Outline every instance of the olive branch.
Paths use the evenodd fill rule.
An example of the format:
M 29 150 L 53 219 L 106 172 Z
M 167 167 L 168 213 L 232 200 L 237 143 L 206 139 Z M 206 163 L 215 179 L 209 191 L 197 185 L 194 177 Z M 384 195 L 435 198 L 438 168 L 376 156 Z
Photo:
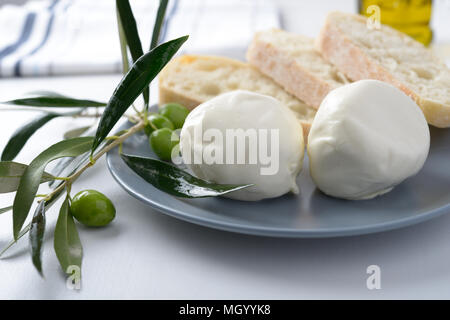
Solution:
M 116 0 L 116 10 L 119 30 L 124 76 L 111 97 L 108 103 L 74 98 L 51 92 L 38 92 L 29 97 L 2 102 L 8 105 L 34 107 L 78 107 L 76 111 L 63 113 L 57 112 L 47 112 L 16 130 L 11 137 L 2 153 L 0 167 L 1 192 L 16 192 L 13 205 L 0 210 L 1 214 L 12 209 L 13 219 L 13 240 L 0 254 L 1 255 L 19 239 L 29 231 L 32 260 L 37 270 L 42 274 L 41 254 L 45 229 L 45 212 L 65 191 L 67 195 L 61 209 L 55 230 L 54 245 L 56 254 L 64 272 L 71 263 L 81 267 L 82 249 L 76 228 L 68 206 L 71 185 L 88 169 L 107 152 L 122 144 L 128 137 L 143 129 L 147 121 L 143 112 L 136 111 L 136 115 L 128 118 L 136 123 L 126 131 L 111 137 L 107 137 L 119 119 L 123 117 L 129 106 L 142 94 L 144 98 L 144 110 L 148 110 L 149 96 L 149 84 L 173 56 L 187 39 L 187 36 L 172 40 L 158 45 L 159 33 L 163 23 L 168 0 L 161 0 L 155 21 L 150 50 L 144 54 L 138 33 L 135 19 L 128 0 Z M 50 146 L 38 155 L 28 166 L 13 161 L 31 136 L 39 129 L 54 118 L 61 117 L 100 117 L 99 112 L 92 116 L 86 113 L 87 107 L 104 108 L 94 137 L 87 136 L 79 137 L 90 128 L 86 127 L 66 133 L 67 139 Z M 44 171 L 47 163 L 60 158 L 83 156 L 70 175 L 63 177 L 54 176 Z M 48 181 L 59 181 L 56 187 L 46 195 L 37 195 L 39 184 Z M 37 197 L 37 207 L 30 224 L 22 228 Z M 133 65 L 129 67 L 128 49 L 131 54 Z M 91 155 L 86 159 L 87 154 Z
M 28 233 L 32 261 L 38 272 L 43 276 L 41 256 L 46 223 L 46 213 L 61 196 L 67 194 L 60 208 L 54 234 L 54 249 L 59 262 L 64 272 L 70 273 L 74 266 L 81 270 L 83 250 L 71 209 L 71 201 L 70 192 L 72 184 L 88 169 L 94 166 L 97 160 L 107 153 L 119 146 L 119 152 L 124 141 L 145 128 L 147 133 L 159 129 L 157 114 L 149 113 L 150 84 L 189 37 L 185 36 L 159 44 L 160 34 L 169 0 L 160 0 L 152 35 L 149 51 L 144 54 L 139 36 L 136 23 L 129 0 L 116 0 L 116 10 L 124 76 L 118 85 L 107 103 L 92 100 L 78 99 L 52 92 L 35 92 L 31 96 L 0 103 L 15 107 L 78 108 L 74 111 L 66 112 L 45 112 L 37 118 L 17 129 L 12 135 L 2 153 L 0 164 L 0 193 L 16 192 L 13 205 L 0 209 L 0 215 L 12 210 L 13 222 L 13 239 L 0 253 L 0 257 L 21 238 Z M 164 161 L 121 154 L 123 160 L 133 171 L 158 189 L 178 197 L 194 198 L 220 195 L 247 187 L 249 185 L 221 185 L 199 179 Z M 58 117 L 85 117 L 100 118 L 97 128 L 83 127 L 66 132 L 63 140 L 50 146 L 43 151 L 27 165 L 13 161 L 33 134 L 51 120 Z M 124 117 L 128 118 L 131 124 L 129 128 L 108 136 L 119 120 Z M 47 181 L 53 189 L 46 194 L 38 194 L 39 185 Z M 47 164 L 60 158 L 53 171 L 58 173 L 54 175 L 45 171 Z M 145 103 L 142 110 L 138 110 L 134 103 L 141 94 Z M 33 204 L 37 204 L 30 223 L 24 226 Z M 124 115 L 130 106 L 135 110 L 134 115 Z M 88 112 L 91 107 L 95 107 L 95 115 Z M 130 52 L 132 64 L 130 67 L 128 52 Z

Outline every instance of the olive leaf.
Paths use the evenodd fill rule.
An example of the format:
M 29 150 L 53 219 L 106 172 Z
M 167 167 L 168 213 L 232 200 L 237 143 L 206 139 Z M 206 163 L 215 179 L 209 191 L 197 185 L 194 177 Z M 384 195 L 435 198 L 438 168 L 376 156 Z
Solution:
M 21 150 L 31 136 L 40 128 L 48 122 L 56 117 L 60 116 L 55 113 L 46 113 L 42 115 L 25 124 L 25 125 L 19 128 L 14 132 L 4 149 L 1 156 L 1 161 L 9 161 L 14 159 Z
M 12 208 L 12 206 L 8 206 L 8 207 L 1 208 L 0 210 L 0 214 L 2 214 L 11 210 Z
M 2 161 L 0 164 L 0 193 L 6 193 L 16 191 L 19 185 L 20 179 L 24 173 L 28 166 L 17 162 L 7 161 Z M 41 178 L 40 183 L 51 181 L 55 179 L 55 177 L 48 173 L 44 172 Z
M 197 198 L 217 196 L 222 195 L 251 186 L 251 184 L 245 185 L 226 185 L 213 183 L 197 178 L 178 168 L 165 162 L 154 159 L 127 155 L 123 154 L 120 156 L 130 168 L 141 177 L 158 189 L 175 196 L 187 198 Z
M 56 176 L 68 176 L 74 173 L 78 168 L 86 163 L 89 159 L 89 154 L 83 154 L 76 157 L 70 158 L 63 158 L 57 161 L 57 162 L 52 169 L 52 174 Z M 84 132 L 81 136 L 93 136 L 96 131 L 96 126 L 91 126 L 88 130 Z M 49 186 L 52 187 L 58 181 L 56 180 L 49 182 Z
M 116 0 L 116 6 L 118 14 L 120 19 L 121 27 L 124 33 L 126 42 L 130 51 L 134 63 L 144 54 L 135 19 L 130 5 L 129 0 Z M 147 86 L 143 91 L 144 102 L 146 106 L 149 104 L 149 90 Z
M 97 130 L 92 148 L 92 154 L 109 133 L 120 118 L 139 95 L 157 75 L 188 38 L 188 35 L 180 38 L 163 43 L 141 57 L 136 61 L 128 72 L 123 78 L 115 90 L 104 111 L 100 120 Z
M 66 116 L 70 116 L 81 113 L 84 110 L 82 109 L 76 111 L 68 113 L 45 113 L 34 119 L 16 130 L 11 137 L 4 149 L 1 156 L 1 161 L 9 161 L 13 160 L 22 149 L 25 145 L 29 138 L 39 129 L 51 120 L 57 117 Z
M 39 107 L 101 107 L 106 106 L 106 103 L 92 100 L 81 99 L 77 99 L 67 96 L 52 92 L 44 91 L 46 92 L 37 92 L 33 94 L 33 96 L 25 98 L 11 100 L 3 102 L 0 102 L 0 104 L 5 104 L 22 106 Z
M 82 126 L 84 127 L 80 127 L 66 131 L 64 134 L 64 139 L 70 139 L 81 136 L 82 135 L 92 127 L 93 126 Z
M 168 4 L 168 0 L 160 0 L 160 2 L 157 13 L 155 21 L 151 40 L 150 49 L 150 50 L 154 48 L 158 45 L 162 26 L 164 22 L 164 19 L 166 12 Z
M 44 237 L 46 220 L 45 215 L 45 201 L 41 201 L 35 211 L 33 218 L 31 222 L 29 234 L 30 236 L 30 245 L 31 251 L 32 261 L 35 267 L 41 275 L 43 275 L 42 270 L 41 254 L 42 250 L 43 239 Z
M 20 180 L 19 184 L 13 205 L 13 229 L 14 239 L 17 239 L 18 234 L 22 227 L 24 222 L 27 217 L 32 204 L 39 186 L 39 184 L 45 168 L 48 163 L 53 160 L 64 157 L 74 157 L 86 152 L 91 148 L 93 137 L 80 137 L 61 141 L 51 146 L 38 155 L 30 164 L 26 169 Z
M 30 222 L 20 231 L 16 239 L 13 238 L 0 252 L 0 257 L 20 239 L 26 234 L 30 231 L 31 226 L 31 222 Z M 62 189 L 53 195 L 52 199 L 45 201 L 45 210 L 47 211 L 59 198 L 63 193 L 63 191 L 66 189 Z M 60 184 L 64 182 L 60 181 L 59 181 Z M 56 186 L 57 187 L 60 185 Z
M 125 73 L 128 72 L 129 68 L 129 64 L 128 53 L 127 44 L 123 27 L 121 22 L 119 13 L 116 6 L 116 21 L 117 19 L 119 37 L 121 53 L 123 72 L 123 74 L 127 74 Z
M 166 12 L 168 4 L 168 0 L 160 0 L 160 1 L 154 24 L 150 46 L 149 50 L 151 50 L 155 48 L 159 43 L 160 36 L 162 27 L 164 23 L 164 19 Z M 147 112 L 149 107 L 149 104 L 145 104 L 144 109 L 145 107 L 145 112 Z M 150 95 L 150 89 L 148 86 L 148 91 Z
M 88 162 L 90 157 L 89 154 L 83 154 L 73 158 L 64 158 L 59 160 L 57 164 L 53 167 L 52 171 L 54 175 L 59 176 L 69 176 L 76 172 L 77 169 L 84 165 Z M 99 145 L 97 152 L 100 152 L 103 148 L 107 146 L 115 140 L 105 140 Z M 83 136 L 90 136 L 95 133 L 96 129 L 95 127 L 91 127 L 91 128 L 87 130 Z M 119 130 L 112 135 L 118 136 L 124 133 L 124 130 Z M 59 180 L 54 180 L 49 183 L 50 188 Z
M 81 265 L 83 252 L 81 243 L 76 226 L 70 211 L 69 204 L 69 199 L 67 196 L 61 207 L 57 221 L 54 234 L 54 250 L 61 266 L 64 272 L 67 272 L 69 267 L 74 266 L 81 268 Z

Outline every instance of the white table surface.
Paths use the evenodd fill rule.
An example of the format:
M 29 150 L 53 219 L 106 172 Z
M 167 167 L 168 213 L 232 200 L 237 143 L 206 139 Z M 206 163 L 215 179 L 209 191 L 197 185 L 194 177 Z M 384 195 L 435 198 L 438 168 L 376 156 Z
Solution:
M 400 230 L 364 236 L 315 240 L 276 239 L 242 235 L 209 229 L 177 220 L 159 213 L 133 198 L 118 186 L 109 173 L 103 158 L 93 169 L 86 172 L 73 186 L 73 192 L 88 188 L 97 189 L 112 198 L 117 208 L 117 218 L 109 227 L 100 229 L 79 228 L 84 250 L 82 290 L 78 291 L 67 290 L 64 277 L 53 250 L 52 237 L 58 206 L 54 206 L 48 214 L 43 266 L 46 278 L 42 279 L 33 268 L 28 250 L 27 238 L 23 239 L 0 260 L 0 299 L 110 299 L 114 298 L 179 299 L 308 299 L 325 298 L 338 299 L 357 298 L 368 299 L 391 298 L 450 298 L 450 214 L 427 222 Z M 107 100 L 119 79 L 119 74 L 102 76 L 0 80 L 0 100 L 14 97 L 31 90 L 53 90 L 76 96 Z M 352 10 L 354 1 L 327 1 L 328 5 L 324 10 L 318 3 L 314 11 L 304 1 L 280 1 L 283 9 L 285 28 L 310 34 L 319 28 L 325 11 L 335 8 Z M 56 119 L 38 132 L 16 160 L 27 163 L 45 147 L 61 139 L 64 131 L 87 120 Z M 0 116 L 0 150 L 4 146 L 12 131 L 36 113 L 21 111 L 1 111 Z M 367 290 L 366 285 L 366 267 L 374 264 L 381 266 L 381 290 Z M 10 212 L 0 216 L 0 247 L 4 247 L 12 236 L 12 221 Z M 10 205 L 14 195 L 4 194 L 0 196 L 0 207 Z

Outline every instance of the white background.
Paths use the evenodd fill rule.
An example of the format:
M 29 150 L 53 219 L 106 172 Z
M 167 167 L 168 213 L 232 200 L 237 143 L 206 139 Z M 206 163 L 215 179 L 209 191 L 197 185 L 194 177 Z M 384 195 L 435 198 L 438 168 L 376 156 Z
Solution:
M 48 213 L 46 241 L 43 259 L 45 279 L 41 278 L 33 268 L 28 251 L 27 239 L 23 239 L 0 260 L 0 298 L 7 299 L 79 299 L 84 298 L 107 299 L 113 298 L 180 299 L 304 299 L 327 298 L 337 299 L 356 298 L 370 299 L 387 298 L 450 298 L 450 214 L 425 223 L 400 230 L 365 236 L 316 240 L 277 239 L 242 235 L 213 230 L 179 221 L 154 211 L 130 196 L 115 183 L 102 159 L 93 169 L 87 171 L 73 186 L 73 192 L 88 188 L 96 189 L 108 195 L 115 203 L 118 215 L 112 225 L 102 229 L 79 228 L 84 250 L 82 291 L 71 291 L 65 288 L 65 276 L 61 271 L 53 250 L 53 228 L 57 213 L 57 205 Z M 107 100 L 120 78 L 117 74 L 104 76 L 0 80 L 0 101 L 32 90 L 54 90 L 74 96 Z M 353 10 L 356 1 L 286 1 L 280 1 L 285 29 L 314 35 L 320 27 L 326 11 L 334 9 Z M 46 146 L 61 139 L 64 130 L 80 125 L 81 120 L 58 119 L 49 124 L 32 138 L 17 160 L 26 164 Z M 12 131 L 25 121 L 35 116 L 34 112 L 16 111 L 0 111 L 0 150 L 4 146 Z M 370 291 L 366 287 L 366 268 L 373 264 L 380 265 L 382 289 Z M 12 228 L 11 213 L 0 215 L 0 247 L 4 247 L 11 238 Z M 0 195 L 0 207 L 11 205 L 13 195 Z

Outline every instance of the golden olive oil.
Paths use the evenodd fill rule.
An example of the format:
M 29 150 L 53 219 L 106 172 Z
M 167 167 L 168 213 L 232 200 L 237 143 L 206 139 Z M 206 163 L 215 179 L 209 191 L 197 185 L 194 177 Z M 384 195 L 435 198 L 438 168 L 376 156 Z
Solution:
M 428 45 L 430 44 L 432 37 L 432 31 L 429 24 L 431 18 L 432 0 L 359 0 L 360 13 L 367 16 L 371 16 L 373 12 L 373 7 L 369 8 L 371 6 L 378 6 L 380 9 L 380 17 L 381 23 L 389 25 L 407 34 L 423 44 Z

